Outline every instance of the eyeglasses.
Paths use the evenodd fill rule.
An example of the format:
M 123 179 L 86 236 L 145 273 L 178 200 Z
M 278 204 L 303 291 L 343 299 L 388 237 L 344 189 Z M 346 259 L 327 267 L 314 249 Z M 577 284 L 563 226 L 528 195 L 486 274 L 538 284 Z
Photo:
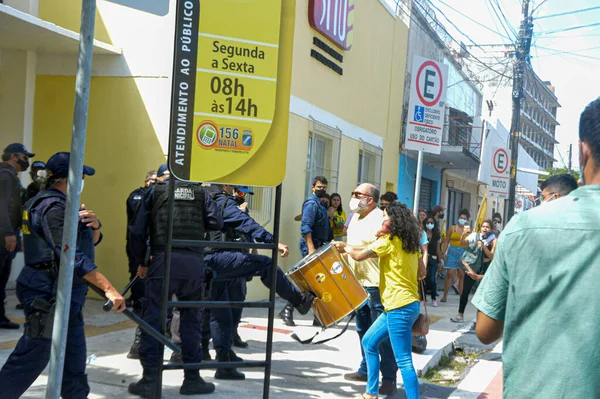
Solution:
M 352 192 L 351 195 L 354 199 L 355 198 L 361 199 L 367 197 L 372 197 L 371 195 L 359 192 Z

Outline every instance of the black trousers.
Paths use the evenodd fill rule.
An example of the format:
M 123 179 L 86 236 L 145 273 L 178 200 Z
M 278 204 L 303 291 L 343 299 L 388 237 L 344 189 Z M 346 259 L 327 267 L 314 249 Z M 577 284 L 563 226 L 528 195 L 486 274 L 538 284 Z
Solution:
M 477 281 L 472 279 L 472 278 L 465 274 L 464 277 L 463 287 L 462 294 L 461 293 L 459 308 L 458 313 L 464 314 L 464 311 L 468 302 L 469 296 L 472 290 L 472 289 L 476 282 Z

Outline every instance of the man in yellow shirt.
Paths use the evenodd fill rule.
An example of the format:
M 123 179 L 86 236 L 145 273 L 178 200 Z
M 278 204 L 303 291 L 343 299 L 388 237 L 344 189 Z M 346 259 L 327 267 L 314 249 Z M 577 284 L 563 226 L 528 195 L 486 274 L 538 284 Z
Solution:
M 347 244 L 353 246 L 366 246 L 378 240 L 376 234 L 382 226 L 383 218 L 383 211 L 378 208 L 379 191 L 374 185 L 365 183 L 360 185 L 353 191 L 349 206 L 350 211 L 354 213 L 350 221 L 347 232 Z M 380 297 L 379 286 L 380 272 L 378 259 L 374 258 L 358 261 L 348 258 L 349 265 L 355 273 L 357 278 L 370 295 L 369 300 L 356 314 L 356 328 L 360 341 L 374 321 L 384 312 Z M 380 345 L 382 384 L 378 392 L 382 395 L 392 395 L 396 390 L 396 377 L 398 369 L 391 346 L 390 341 L 386 340 Z M 362 345 L 361 346 L 362 360 L 358 371 L 343 375 L 346 380 L 367 382 L 367 366 Z

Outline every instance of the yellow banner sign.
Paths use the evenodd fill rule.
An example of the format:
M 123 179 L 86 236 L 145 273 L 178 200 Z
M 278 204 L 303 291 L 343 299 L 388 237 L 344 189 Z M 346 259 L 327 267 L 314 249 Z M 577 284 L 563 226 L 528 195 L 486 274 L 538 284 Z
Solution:
M 178 5 L 169 162 L 172 173 L 184 180 L 266 186 L 278 185 L 284 178 L 288 120 L 294 5 L 280 0 L 202 0 L 199 8 L 197 1 L 179 0 Z M 270 158 L 272 162 L 264 164 L 264 157 Z M 279 163 L 276 171 L 273 167 L 273 162 Z M 287 14 L 286 23 L 282 23 L 282 18 Z M 191 32 L 199 32 L 195 37 Z

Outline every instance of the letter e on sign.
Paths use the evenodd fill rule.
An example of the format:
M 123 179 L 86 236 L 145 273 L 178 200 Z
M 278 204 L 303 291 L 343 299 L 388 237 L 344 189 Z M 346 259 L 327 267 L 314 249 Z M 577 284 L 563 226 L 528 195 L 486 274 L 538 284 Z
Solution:
M 505 149 L 499 148 L 494 152 L 493 159 L 493 166 L 495 171 L 498 175 L 502 175 L 506 173 L 509 164 L 508 159 L 508 155 Z
M 417 92 L 419 100 L 427 107 L 433 107 L 438 103 L 442 95 L 445 82 L 444 83 L 442 73 L 436 62 L 428 61 L 421 65 L 417 72 L 416 82 L 417 84 Z

